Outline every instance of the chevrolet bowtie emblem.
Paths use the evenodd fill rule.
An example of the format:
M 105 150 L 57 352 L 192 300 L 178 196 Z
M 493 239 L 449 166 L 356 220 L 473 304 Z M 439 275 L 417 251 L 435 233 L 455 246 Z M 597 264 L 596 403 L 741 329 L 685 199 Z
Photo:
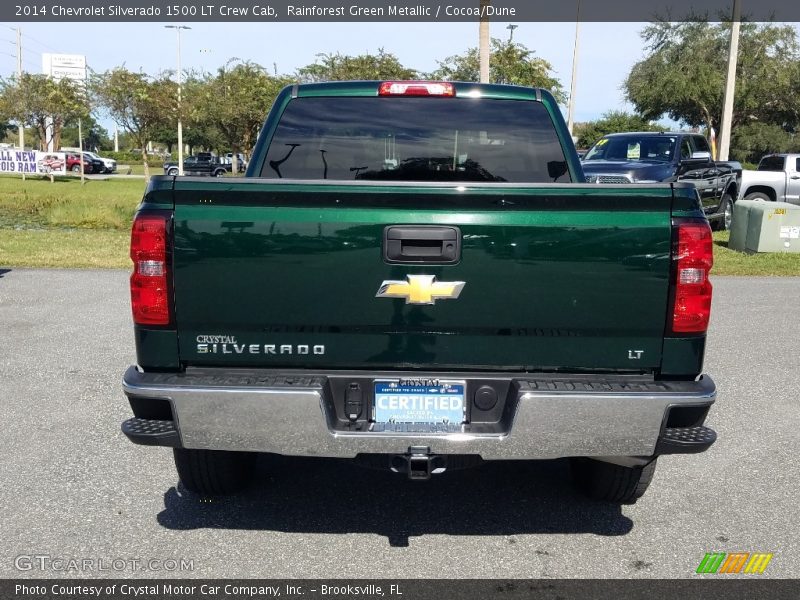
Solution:
M 407 281 L 383 281 L 375 297 L 386 298 L 404 298 L 407 304 L 415 304 L 430 305 L 435 304 L 436 300 L 453 299 L 458 298 L 466 282 L 435 282 L 435 276 L 425 275 L 407 275 Z

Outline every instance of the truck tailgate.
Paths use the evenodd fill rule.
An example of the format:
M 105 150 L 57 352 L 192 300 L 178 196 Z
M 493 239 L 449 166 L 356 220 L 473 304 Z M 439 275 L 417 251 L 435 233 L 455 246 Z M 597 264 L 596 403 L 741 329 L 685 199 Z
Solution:
M 660 364 L 669 291 L 672 189 L 667 186 L 608 186 L 563 184 L 389 184 L 366 182 L 293 182 L 257 179 L 213 181 L 178 178 L 174 187 L 174 307 L 181 361 L 184 365 L 363 369 L 598 370 L 654 371 Z M 461 256 L 457 264 L 389 264 L 383 259 L 384 229 L 391 225 L 454 226 L 461 233 Z M 442 292 L 455 297 L 452 284 L 464 283 L 455 299 L 430 296 L 433 281 L 443 283 Z M 377 297 L 389 282 L 400 282 L 399 297 Z

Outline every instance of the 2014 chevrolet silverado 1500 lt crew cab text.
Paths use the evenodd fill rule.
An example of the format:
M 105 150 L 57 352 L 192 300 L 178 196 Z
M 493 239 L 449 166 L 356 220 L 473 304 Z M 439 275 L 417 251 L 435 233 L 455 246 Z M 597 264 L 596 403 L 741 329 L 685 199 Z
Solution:
M 711 300 L 712 235 L 695 187 L 685 184 L 587 185 L 557 102 L 546 91 L 522 87 L 441 82 L 341 82 L 291 86 L 279 94 L 261 132 L 244 179 L 152 177 L 133 224 L 131 294 L 138 364 L 125 372 L 123 385 L 134 415 L 121 428 L 133 442 L 173 447 L 178 475 L 186 488 L 204 495 L 231 492 L 248 482 L 257 453 L 355 459 L 364 465 L 392 469 L 414 479 L 492 459 L 571 459 L 576 482 L 594 498 L 631 503 L 645 491 L 660 455 L 705 451 L 717 435 L 703 424 L 716 394 L 714 382 L 701 372 Z

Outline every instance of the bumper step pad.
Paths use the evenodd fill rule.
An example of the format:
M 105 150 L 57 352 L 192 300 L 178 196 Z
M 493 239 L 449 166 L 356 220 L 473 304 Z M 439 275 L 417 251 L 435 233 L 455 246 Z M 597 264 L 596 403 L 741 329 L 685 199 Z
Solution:
M 655 451 L 655 455 L 685 453 L 698 453 L 706 450 L 717 440 L 717 433 L 712 429 L 705 426 L 695 426 L 693 427 L 685 427 L 665 428 L 659 438 Z
M 123 433 L 133 442 L 137 444 L 173 447 L 182 447 L 181 440 L 173 420 L 167 420 L 147 419 L 134 417 L 123 422 L 121 428 Z

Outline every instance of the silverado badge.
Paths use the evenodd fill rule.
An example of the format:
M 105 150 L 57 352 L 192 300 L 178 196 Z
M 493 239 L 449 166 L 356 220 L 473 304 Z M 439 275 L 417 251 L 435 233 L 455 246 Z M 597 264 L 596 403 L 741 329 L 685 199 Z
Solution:
M 407 304 L 415 304 L 430 305 L 435 304 L 436 300 L 453 299 L 458 298 L 466 282 L 441 282 L 435 281 L 435 276 L 427 275 L 407 275 L 407 281 L 383 281 L 375 297 L 384 298 L 404 298 Z

